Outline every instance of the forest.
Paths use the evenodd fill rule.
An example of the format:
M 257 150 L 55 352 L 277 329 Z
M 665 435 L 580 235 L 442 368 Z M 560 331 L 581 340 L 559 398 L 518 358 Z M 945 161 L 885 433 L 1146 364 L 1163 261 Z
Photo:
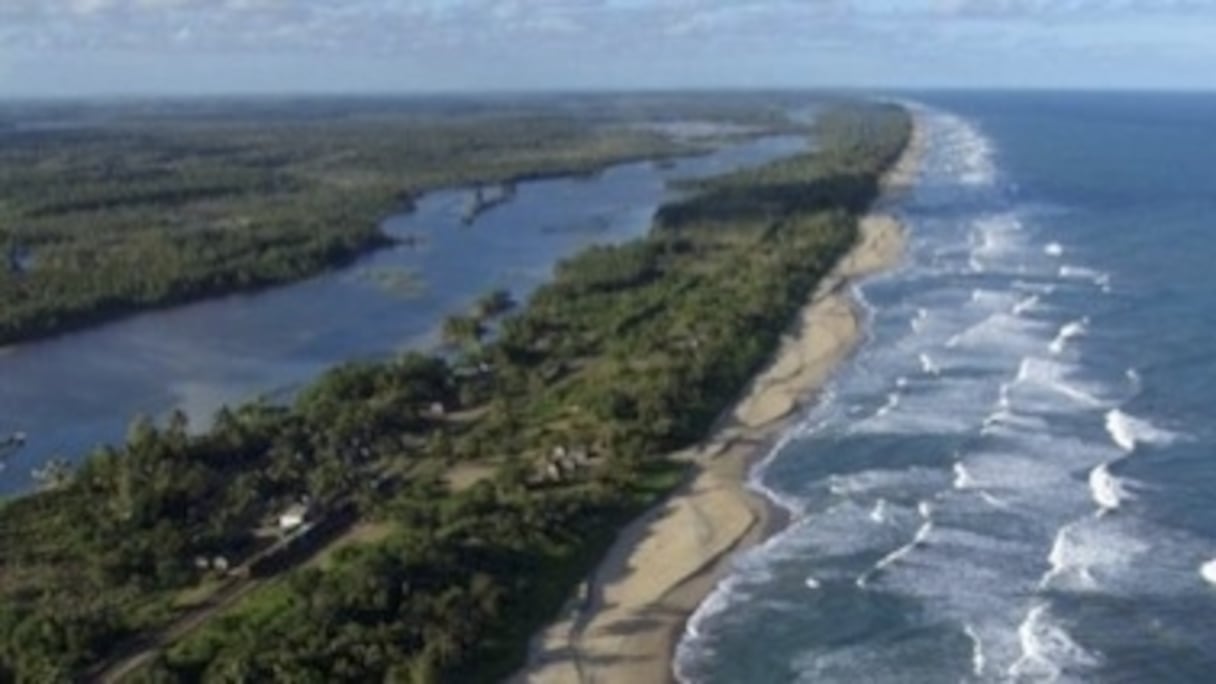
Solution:
M 660 103 L 673 105 L 663 116 L 694 116 L 770 129 L 790 125 L 775 115 L 777 101 L 750 98 L 732 107 L 688 99 L 617 97 L 584 101 L 399 100 L 200 102 L 149 104 L 43 105 L 27 110 L 0 108 L 0 159 L 0 347 L 105 321 L 131 312 L 292 281 L 344 264 L 391 241 L 377 225 L 384 216 L 408 208 L 416 196 L 440 187 L 501 183 L 546 176 L 592 173 L 617 162 L 698 152 L 703 146 L 667 136 L 643 125 L 660 117 Z M 20 126 L 23 117 L 38 125 Z
M 161 426 L 136 420 L 124 445 L 99 450 L 61 487 L 0 505 L 0 681 L 67 681 L 99 673 L 235 581 L 232 577 L 272 544 L 274 516 L 293 502 L 308 501 L 319 513 L 354 510 L 354 526 L 314 558 L 254 580 L 246 593 L 129 673 L 130 681 L 475 682 L 500 680 L 522 664 L 528 636 L 552 617 L 622 525 L 680 482 L 682 467 L 663 456 L 700 439 L 775 349 L 781 335 L 818 282 L 856 239 L 858 218 L 878 194 L 880 180 L 909 141 L 910 117 L 896 105 L 840 104 L 816 121 L 814 152 L 698 183 L 662 211 L 648 236 L 620 246 L 591 248 L 561 264 L 553 280 L 514 310 L 500 292 L 488 293 L 473 313 L 451 324 L 452 350 L 436 357 L 411 354 L 386 362 L 351 364 L 329 372 L 287 407 L 256 403 L 219 413 L 214 428 L 196 435 L 180 416 Z M 492 320 L 498 333 L 482 337 L 476 327 Z

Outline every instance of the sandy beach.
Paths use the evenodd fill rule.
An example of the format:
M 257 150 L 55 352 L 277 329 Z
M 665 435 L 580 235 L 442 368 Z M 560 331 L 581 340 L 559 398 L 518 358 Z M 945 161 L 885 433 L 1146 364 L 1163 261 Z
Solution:
M 802 407 L 811 402 L 842 360 L 850 355 L 862 337 L 862 319 L 849 288 L 854 281 L 896 265 L 904 250 L 903 226 L 883 208 L 914 180 L 923 144 L 917 130 L 901 160 L 884 179 L 884 195 L 861 224 L 858 243 L 818 288 L 783 341 L 771 364 L 751 382 L 742 397 L 715 432 L 697 447 L 673 456 L 693 463 L 689 478 L 670 497 L 622 530 L 604 560 L 573 597 L 557 621 L 534 638 L 528 666 L 511 681 L 532 684 L 657 684 L 673 681 L 671 656 L 689 617 L 725 573 L 730 556 L 760 542 L 784 525 L 783 513 L 745 487 L 750 466 L 765 456 Z

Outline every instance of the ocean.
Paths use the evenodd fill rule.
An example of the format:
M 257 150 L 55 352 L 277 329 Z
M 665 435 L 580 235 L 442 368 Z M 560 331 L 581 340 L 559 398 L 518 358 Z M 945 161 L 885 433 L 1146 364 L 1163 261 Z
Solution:
M 911 232 L 903 266 L 857 288 L 869 320 L 869 338 L 816 404 L 753 473 L 753 485 L 792 513 L 789 528 L 734 561 L 732 571 L 692 618 L 677 653 L 677 675 L 687 682 L 1207 682 L 1216 677 L 1216 344 L 1216 95 L 971 93 L 912 96 L 927 145 L 916 189 L 891 203 Z

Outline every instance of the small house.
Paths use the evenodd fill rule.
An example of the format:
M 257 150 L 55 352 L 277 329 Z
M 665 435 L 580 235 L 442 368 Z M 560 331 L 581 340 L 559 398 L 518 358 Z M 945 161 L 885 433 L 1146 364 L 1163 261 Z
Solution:
M 296 503 L 289 507 L 279 515 L 279 527 L 281 531 L 291 531 L 300 527 L 310 519 L 311 511 L 310 507 L 306 504 L 302 503 Z

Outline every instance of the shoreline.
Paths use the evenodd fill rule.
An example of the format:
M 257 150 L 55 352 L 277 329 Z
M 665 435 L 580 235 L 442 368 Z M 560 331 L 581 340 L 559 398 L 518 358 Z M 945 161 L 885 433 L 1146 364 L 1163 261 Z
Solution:
M 57 311 L 56 315 L 64 322 L 46 328 L 30 329 L 0 335 L 0 356 L 22 347 L 90 331 L 145 315 L 167 312 L 230 298 L 255 296 L 347 270 L 380 251 L 410 245 L 409 241 L 395 236 L 385 230 L 385 223 L 393 218 L 415 213 L 418 202 L 432 194 L 446 192 L 470 192 L 482 186 L 510 186 L 560 180 L 583 180 L 603 174 L 617 168 L 640 164 L 696 159 L 714 154 L 730 145 L 787 135 L 779 131 L 762 131 L 744 140 L 706 146 L 684 144 L 685 148 L 628 154 L 595 161 L 583 168 L 544 169 L 517 173 L 498 180 L 492 179 L 463 181 L 459 183 L 427 186 L 397 194 L 393 202 L 376 211 L 370 225 L 351 247 L 323 260 L 321 265 L 303 273 L 283 277 L 273 276 L 261 277 L 247 284 L 224 285 L 185 291 L 158 301 L 148 303 L 124 302 L 109 307 Z M 513 199 L 514 190 L 507 198 L 479 210 L 469 221 L 469 226 L 487 212 Z
M 39 346 L 73 345 L 77 336 L 108 335 L 105 331 L 149 317 L 187 315 L 191 308 L 219 307 L 264 297 L 292 297 L 291 290 L 330 280 L 364 277 L 361 271 L 375 255 L 411 246 L 407 237 L 392 234 L 385 223 L 392 217 L 416 213 L 418 203 L 438 193 L 466 194 L 489 180 L 453 185 L 439 185 L 403 198 L 401 205 L 378 216 L 363 245 L 328 262 L 324 268 L 305 275 L 269 280 L 238 288 L 184 294 L 153 304 L 129 306 L 121 303 L 109 309 L 65 316 L 69 321 L 44 333 L 6 338 L 0 333 L 0 361 L 24 365 L 24 357 L 40 354 Z M 274 383 L 238 393 L 218 392 L 219 398 L 195 413 L 187 407 L 194 429 L 206 429 L 220 404 L 235 410 L 268 396 L 273 404 L 282 404 L 282 396 L 313 384 L 326 370 L 351 361 L 390 359 L 406 349 L 432 354 L 432 342 L 414 343 L 436 337 L 446 315 L 459 312 L 443 310 L 436 313 L 432 324 L 420 334 L 410 334 L 401 345 L 369 350 L 348 348 L 337 357 L 324 360 L 318 372 L 299 377 L 268 378 Z M 783 132 L 763 132 L 737 141 L 615 157 L 582 169 L 544 170 L 515 174 L 500 183 L 523 189 L 530 184 L 557 181 L 577 182 L 622 169 L 665 161 L 694 161 L 742 147 L 789 136 Z M 29 473 L 56 455 L 47 451 L 44 437 L 51 432 L 23 413 L 8 423 L 0 418 L 0 429 L 28 432 L 32 439 L 0 466 L 0 503 L 38 494 L 42 489 Z M 87 443 L 58 448 L 72 466 L 78 466 L 96 446 L 122 446 L 127 425 L 139 411 L 133 409 L 128 412 L 92 415 L 94 422 L 107 423 L 106 415 L 115 416 L 112 435 L 107 437 L 103 428 L 89 429 Z M 171 388 L 159 380 L 144 389 L 151 392 L 169 392 Z M 619 237 L 608 236 L 607 243 L 633 239 L 632 230 Z M 656 213 L 666 202 L 660 194 L 649 207 Z M 175 407 L 176 400 L 159 407 L 153 413 L 167 413 Z M 549 271 L 555 264 L 553 258 L 539 265 Z M 753 162 L 728 162 L 744 169 Z M 413 275 L 425 281 L 426 272 L 420 270 Z M 174 376 L 173 380 L 188 383 L 193 379 Z M 471 292 L 469 301 L 483 293 Z M 597 235 L 597 244 L 606 240 Z M 506 202 L 516 201 L 514 194 Z
M 889 213 L 889 203 L 913 183 L 923 151 L 923 134 L 913 115 L 913 129 L 908 144 L 896 164 L 884 175 L 882 193 L 859 223 L 858 241 L 817 288 L 783 339 L 773 359 L 750 383 L 717 428 L 701 443 L 671 457 L 694 464 L 687 478 L 672 494 L 621 530 L 606 555 L 553 622 L 533 638 L 526 667 L 509 680 L 514 683 L 557 684 L 577 682 L 657 684 L 675 681 L 673 670 L 675 651 L 690 618 L 726 574 L 732 557 L 762 543 L 787 525 L 789 515 L 775 502 L 748 487 L 751 469 L 770 454 L 777 442 L 864 339 L 863 317 L 849 286 L 866 277 L 890 269 L 901 260 L 906 242 L 902 224 Z

